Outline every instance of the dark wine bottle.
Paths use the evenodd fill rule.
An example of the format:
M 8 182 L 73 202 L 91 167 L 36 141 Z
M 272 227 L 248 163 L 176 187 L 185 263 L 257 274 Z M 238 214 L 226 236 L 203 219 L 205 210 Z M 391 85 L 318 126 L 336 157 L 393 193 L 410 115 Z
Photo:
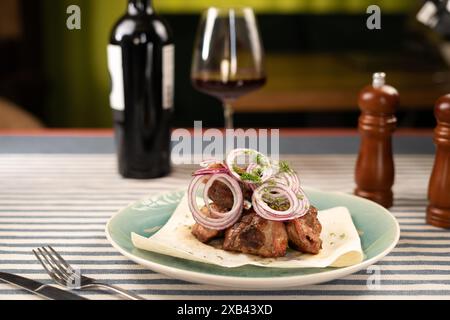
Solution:
M 150 0 L 129 0 L 128 9 L 125 15 L 121 17 L 113 28 L 108 47 L 108 64 L 112 85 L 110 97 L 110 105 L 113 111 L 114 124 L 120 174 L 125 178 L 146 179 L 161 177 L 170 173 L 170 131 L 173 112 L 174 68 L 174 46 L 171 32 L 166 22 L 155 13 Z

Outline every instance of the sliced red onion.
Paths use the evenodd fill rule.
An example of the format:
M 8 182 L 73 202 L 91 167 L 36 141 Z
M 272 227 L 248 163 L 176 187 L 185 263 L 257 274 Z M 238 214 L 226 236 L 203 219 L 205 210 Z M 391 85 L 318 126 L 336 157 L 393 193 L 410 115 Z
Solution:
M 249 149 L 233 149 L 227 156 L 226 161 L 226 165 L 231 173 L 237 180 L 245 183 L 248 185 L 256 185 L 265 181 L 271 177 L 274 173 L 274 170 L 272 166 L 269 158 L 261 153 L 255 150 Z M 253 159 L 247 164 L 246 171 L 248 173 L 252 173 L 255 169 L 260 168 L 262 169 L 261 182 L 257 183 L 250 181 L 242 179 L 240 174 L 234 171 L 233 166 L 234 168 L 236 158 L 241 155 L 246 155 L 253 156 Z M 258 156 L 262 159 L 265 164 L 263 165 L 258 164 L 256 160 Z
M 226 215 L 227 213 L 217 211 L 210 205 L 209 201 L 208 192 L 214 182 L 218 181 L 222 183 L 228 187 L 232 192 L 234 200 L 238 197 L 233 190 L 239 190 L 242 195 L 242 191 L 239 185 L 236 180 L 227 175 L 222 174 L 218 174 L 212 176 L 207 182 L 204 189 L 203 194 L 203 199 L 205 204 L 211 213 L 212 216 L 215 217 L 220 218 Z M 243 197 L 242 199 L 242 206 L 243 204 Z M 236 204 L 234 202 L 233 206 Z
M 250 163 L 247 167 L 246 171 L 247 173 L 251 173 L 254 170 L 258 168 L 258 165 L 255 163 Z
M 297 175 L 294 171 L 289 171 L 291 172 L 283 172 L 279 173 L 274 177 L 271 180 L 275 181 L 274 182 L 283 184 L 291 188 L 294 193 L 298 193 L 300 189 L 300 182 Z
M 250 181 L 243 181 L 242 179 L 240 180 L 244 183 L 253 191 L 258 187 L 258 185 L 257 183 L 253 183 Z M 258 165 L 256 164 L 252 163 L 247 167 L 246 172 L 248 173 L 252 173 L 252 171 L 258 168 Z
M 297 190 L 296 195 L 300 205 L 297 212 L 296 213 L 296 218 L 299 218 L 305 215 L 309 212 L 310 208 L 310 202 L 307 196 L 303 190 L 299 187 L 298 192 Z
M 203 168 L 198 170 L 193 173 L 193 176 L 208 175 L 221 173 L 225 173 L 225 174 L 229 173 L 229 172 L 228 168 L 224 167 L 219 167 L 221 168 Z
M 264 185 L 255 190 L 253 197 L 253 205 L 257 213 L 261 215 L 265 218 L 271 220 L 286 220 L 294 216 L 295 210 L 299 207 L 299 202 L 296 196 L 289 187 L 283 185 L 279 185 L 271 186 Z M 286 211 L 281 211 L 273 209 L 267 204 L 263 198 L 263 195 L 269 193 L 265 190 L 270 190 L 270 196 L 278 199 L 282 198 L 286 198 L 289 203 L 289 207 Z
M 265 183 L 255 190 L 252 197 L 252 204 L 256 213 L 264 219 L 276 221 L 286 221 L 298 218 L 304 215 L 308 212 L 310 205 L 309 201 L 304 193 L 300 188 L 298 193 L 296 193 L 289 187 L 283 184 L 271 184 Z M 263 195 L 268 193 L 269 191 L 271 196 L 277 198 L 284 197 L 289 203 L 289 208 L 283 211 L 279 211 L 271 208 L 263 199 Z
M 188 189 L 188 199 L 189 207 L 193 215 L 194 220 L 201 225 L 209 229 L 222 230 L 228 228 L 238 221 L 241 215 L 243 207 L 243 196 L 242 191 L 237 181 L 227 174 L 221 174 L 210 175 L 207 177 L 208 181 L 205 186 L 203 196 L 206 205 L 211 213 L 211 217 L 205 216 L 198 207 L 197 201 L 197 190 L 203 182 L 206 176 L 197 176 L 192 179 Z M 227 212 L 218 212 L 211 207 L 207 195 L 209 189 L 215 181 L 219 181 L 227 185 L 233 194 L 234 202 L 232 208 Z
M 207 159 L 205 160 L 201 162 L 200 161 L 200 166 L 204 168 L 206 168 L 213 164 L 222 164 L 222 161 L 220 161 L 216 159 Z
M 253 207 L 256 213 L 264 219 L 278 221 L 286 221 L 298 218 L 306 214 L 310 206 L 309 200 L 301 188 L 299 178 L 293 170 L 280 170 L 281 165 L 271 162 L 269 158 L 255 150 L 247 149 L 235 149 L 228 154 L 225 163 L 212 159 L 201 162 L 202 168 L 194 172 L 192 180 L 188 190 L 189 204 L 190 209 L 196 222 L 207 228 L 221 230 L 228 228 L 239 220 L 243 209 Z M 216 181 L 223 183 L 230 189 L 233 195 L 233 207 L 227 212 L 218 212 L 211 204 L 208 195 L 208 191 Z M 234 171 L 235 165 L 242 165 L 236 161 L 239 156 L 247 156 L 245 163 L 241 168 L 248 174 L 259 173 L 257 181 L 252 181 L 242 178 L 243 173 Z M 204 202 L 209 211 L 208 215 L 203 214 L 197 204 L 197 191 L 202 184 L 207 180 L 203 191 Z M 270 205 L 270 200 L 289 206 L 287 210 L 275 210 Z M 243 192 L 248 187 L 253 193 L 251 201 L 244 201 Z

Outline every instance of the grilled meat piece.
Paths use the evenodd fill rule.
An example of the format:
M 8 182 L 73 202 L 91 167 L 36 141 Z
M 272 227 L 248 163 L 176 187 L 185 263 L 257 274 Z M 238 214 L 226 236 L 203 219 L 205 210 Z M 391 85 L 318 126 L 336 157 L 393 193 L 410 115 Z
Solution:
M 209 242 L 210 241 L 215 238 L 219 237 L 223 232 L 219 230 L 210 229 L 203 226 L 197 223 L 192 227 L 192 233 L 200 242 L 205 243 Z
M 317 217 L 317 209 L 311 205 L 309 212 L 304 216 L 288 222 L 286 224 L 286 228 L 289 239 L 289 243 L 292 248 L 305 253 L 318 254 L 322 246 L 322 241 L 320 238 L 320 234 L 322 230 L 322 227 Z
M 232 208 L 234 202 L 233 195 L 230 189 L 223 183 L 219 181 L 215 181 L 211 186 L 209 190 L 208 191 L 208 196 L 214 203 L 220 207 L 228 209 Z
M 223 230 L 219 230 L 211 229 L 205 227 L 197 223 L 196 222 L 192 229 L 191 233 L 201 242 L 206 243 L 210 241 L 215 238 L 221 237 L 223 234 Z M 209 209 L 205 206 L 201 208 L 201 212 L 205 215 L 209 216 L 210 214 Z M 228 210 L 221 208 L 215 204 L 213 203 L 209 206 L 214 207 L 215 210 L 220 211 L 226 211 Z
M 233 195 L 230 189 L 223 183 L 219 181 L 215 181 L 212 185 L 208 191 L 208 196 L 213 202 L 219 206 L 224 208 L 231 209 L 233 205 L 234 201 Z M 243 193 L 244 199 L 251 201 L 253 191 L 244 184 L 240 183 L 241 188 Z
M 225 237 L 223 245 L 224 250 L 234 251 L 262 256 L 263 257 L 280 257 L 285 256 L 288 244 L 288 238 L 284 223 L 280 222 L 266 220 L 257 215 L 254 211 L 244 213 L 244 214 L 240 221 L 225 231 Z

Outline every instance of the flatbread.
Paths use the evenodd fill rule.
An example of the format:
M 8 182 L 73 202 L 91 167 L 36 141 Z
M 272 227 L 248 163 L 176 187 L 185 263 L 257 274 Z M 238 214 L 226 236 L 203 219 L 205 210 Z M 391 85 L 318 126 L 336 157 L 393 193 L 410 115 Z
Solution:
M 282 268 L 339 267 L 349 266 L 360 263 L 364 258 L 359 236 L 348 209 L 344 207 L 338 207 L 318 212 L 318 218 L 322 225 L 321 239 L 323 240 L 323 248 L 318 255 L 304 254 L 289 248 L 285 257 L 277 258 L 265 258 L 249 254 L 229 252 L 198 241 L 190 232 L 195 222 L 189 209 L 187 196 L 185 195 L 170 219 L 156 234 L 148 238 L 132 233 L 132 242 L 136 248 L 185 259 L 232 268 L 247 265 L 276 268 Z

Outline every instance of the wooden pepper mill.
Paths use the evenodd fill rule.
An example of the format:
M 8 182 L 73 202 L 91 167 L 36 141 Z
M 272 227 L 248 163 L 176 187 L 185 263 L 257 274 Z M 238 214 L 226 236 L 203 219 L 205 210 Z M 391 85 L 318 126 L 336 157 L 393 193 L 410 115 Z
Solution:
M 362 113 L 359 119 L 359 130 L 361 137 L 361 143 L 355 171 L 355 181 L 357 186 L 355 190 L 356 195 L 369 199 L 378 203 L 387 208 L 393 206 L 393 196 L 392 187 L 394 183 L 394 166 L 392 150 L 392 135 L 396 127 L 396 121 L 395 112 L 399 102 L 399 95 L 396 89 L 385 84 L 386 75 L 383 73 L 375 73 L 373 76 L 373 83 L 362 90 L 359 96 L 358 103 Z
M 427 209 L 427 223 L 439 227 L 446 228 L 450 228 L 450 94 L 446 94 L 437 100 L 434 111 L 437 121 L 437 126 L 434 132 L 434 139 L 436 146 L 436 153 L 434 165 L 429 184 L 428 196 L 429 202 Z

